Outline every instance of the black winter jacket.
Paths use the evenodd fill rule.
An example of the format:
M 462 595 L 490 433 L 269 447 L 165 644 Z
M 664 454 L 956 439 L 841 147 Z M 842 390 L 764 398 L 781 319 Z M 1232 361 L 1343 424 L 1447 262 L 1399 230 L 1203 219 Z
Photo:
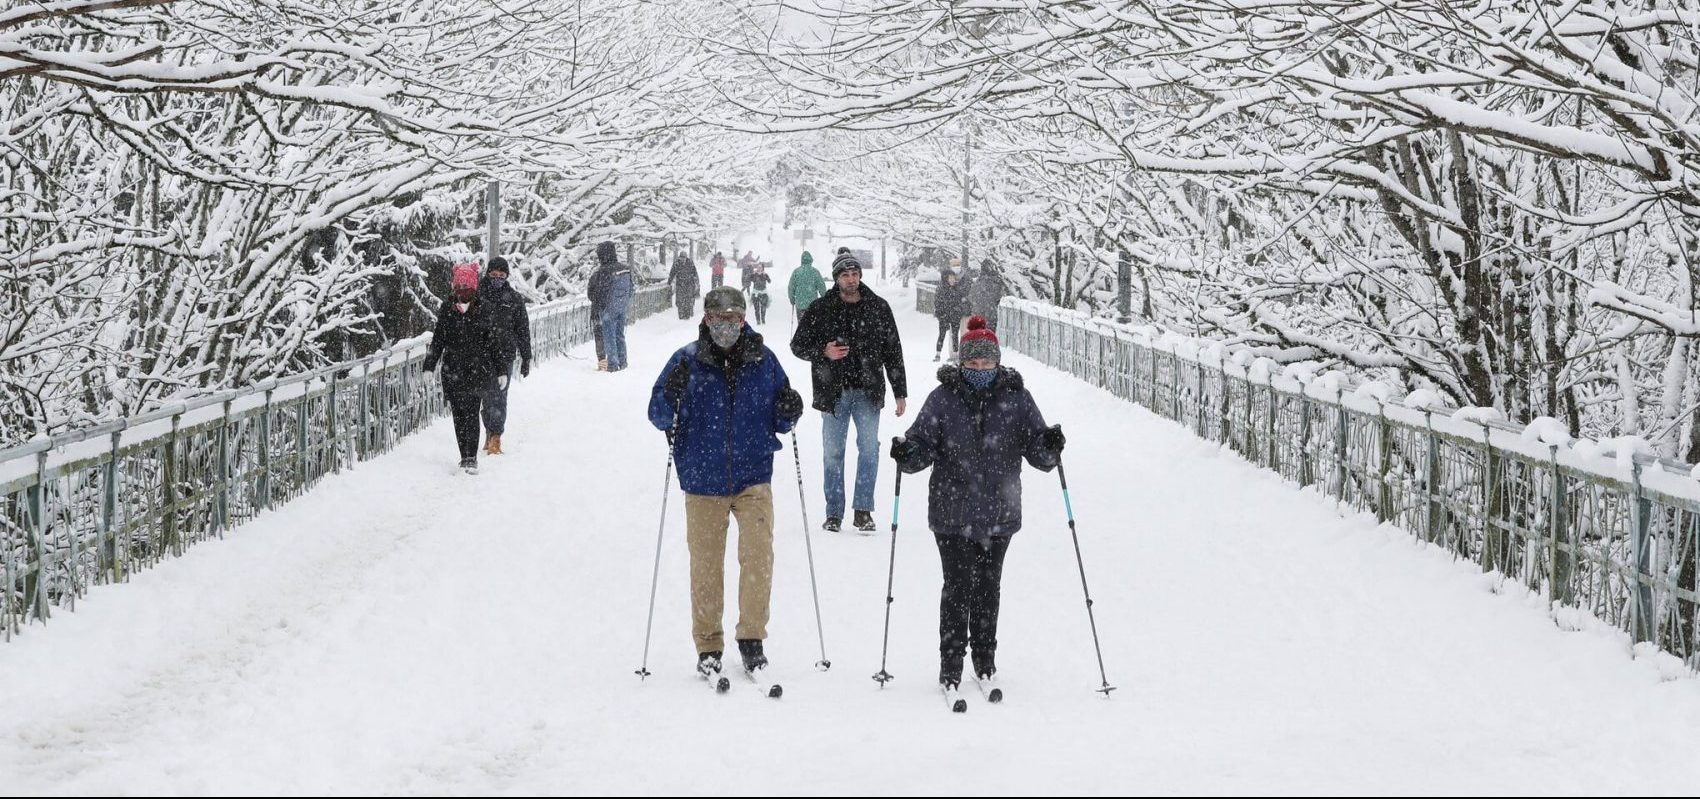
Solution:
M 896 399 L 907 399 L 907 383 L 899 333 L 889 304 L 863 283 L 860 302 L 844 303 L 835 284 L 805 311 L 791 342 L 792 353 L 812 364 L 813 407 L 824 412 L 833 413 L 845 388 L 859 388 L 865 391 L 878 408 L 884 405 L 886 379 L 889 374 L 893 394 Z M 826 343 L 843 338 L 850 348 L 850 354 L 837 362 L 827 358 L 824 351 Z
M 954 287 L 947 282 L 940 282 L 935 293 L 933 314 L 937 320 L 955 322 L 969 316 L 967 286 L 959 281 Z
M 507 283 L 500 289 L 493 288 L 487 278 L 481 284 L 479 298 L 485 309 L 492 363 L 497 374 L 504 374 L 509 370 L 516 355 L 524 362 L 530 362 L 533 356 L 528 315 L 523 298 Z
M 474 298 L 465 314 L 458 310 L 452 300 L 445 302 L 439 312 L 424 366 L 428 369 L 437 368 L 445 394 L 457 397 L 481 391 L 496 372 L 490 353 L 490 338 L 486 306 L 482 300 Z
M 916 473 L 930 466 L 928 523 L 934 534 L 963 536 L 975 540 L 1014 535 L 1022 526 L 1021 460 L 1047 472 L 1058 465 L 1059 455 L 1043 448 L 1040 434 L 1048 427 L 1018 372 L 1003 366 L 991 386 L 982 391 L 973 390 L 964 380 L 958 367 L 946 366 L 937 371 L 941 385 L 931 392 L 905 437 L 919 445 L 916 455 L 898 465 L 904 473 Z

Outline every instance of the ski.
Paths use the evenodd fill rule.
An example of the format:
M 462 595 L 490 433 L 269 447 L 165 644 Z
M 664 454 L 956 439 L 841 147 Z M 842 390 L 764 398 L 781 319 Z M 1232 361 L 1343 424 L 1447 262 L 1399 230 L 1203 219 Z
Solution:
M 953 713 L 965 713 L 967 709 L 967 702 L 961 696 L 957 686 L 953 684 L 941 684 L 941 688 L 947 705 Z
M 729 678 L 722 675 L 713 675 L 701 674 L 705 683 L 711 685 L 715 693 L 720 694 L 729 692 L 731 684 Z
M 783 688 L 779 683 L 765 684 L 761 681 L 757 672 L 747 670 L 743 670 L 743 673 L 750 682 L 758 687 L 766 686 L 766 696 L 777 699 L 783 695 Z
M 720 668 L 715 668 L 712 672 L 704 670 L 700 665 L 695 672 L 708 684 L 712 686 L 715 693 L 722 694 L 730 690 L 731 683 L 728 677 L 721 673 Z
M 975 681 L 986 701 L 993 704 L 1000 703 L 1003 699 L 1003 692 L 1001 688 L 996 685 L 995 677 L 988 676 L 983 678 L 976 676 Z

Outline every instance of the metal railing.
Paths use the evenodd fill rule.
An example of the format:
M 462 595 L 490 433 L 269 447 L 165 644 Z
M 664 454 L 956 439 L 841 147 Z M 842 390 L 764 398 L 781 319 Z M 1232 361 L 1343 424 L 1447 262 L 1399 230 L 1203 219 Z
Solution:
M 1225 358 L 1206 342 L 1155 339 L 1138 329 L 1029 301 L 1005 299 L 998 331 L 1002 344 L 1135 403 L 1305 487 L 1310 487 L 1544 595 L 1553 607 L 1574 606 L 1685 660 L 1692 668 L 1700 664 L 1696 617 L 1697 534 L 1700 530 L 1700 487 L 1688 465 L 1664 461 L 1622 445 L 1615 456 L 1597 455 L 1595 445 L 1545 443 L 1537 432 L 1497 423 L 1454 418 L 1447 409 L 1403 405 L 1372 386 L 1355 391 L 1337 374 L 1302 381 L 1246 357 Z
M 92 584 L 124 581 L 129 574 L 181 553 L 311 489 L 323 476 L 383 454 L 445 409 L 438 379 L 421 371 L 429 334 L 357 360 L 249 388 L 207 396 L 142 415 L 32 442 L 0 453 L 0 640 L 10 640 L 26 619 L 46 620 L 55 606 L 71 609 Z M 593 338 L 588 301 L 576 298 L 538 306 L 531 315 L 534 357 L 541 361 Z M 632 321 L 668 308 L 671 293 L 665 284 L 637 290 L 629 317 Z

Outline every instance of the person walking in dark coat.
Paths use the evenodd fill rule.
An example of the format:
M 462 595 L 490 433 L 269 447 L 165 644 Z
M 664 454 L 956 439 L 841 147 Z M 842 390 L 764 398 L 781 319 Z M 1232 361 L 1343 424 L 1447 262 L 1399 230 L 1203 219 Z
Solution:
M 609 240 L 598 245 L 597 252 L 599 267 L 590 280 L 589 291 L 593 309 L 600 308 L 601 314 L 592 321 L 600 326 L 608 372 L 617 372 L 628 366 L 625 336 L 625 328 L 631 300 L 635 290 L 632 272 L 627 266 L 618 262 L 616 245 Z
M 764 265 L 758 263 L 753 266 L 745 274 L 744 280 L 749 301 L 755 313 L 757 324 L 765 325 L 766 314 L 771 302 L 771 296 L 769 292 L 771 277 L 766 274 Z
M 668 279 L 671 284 L 680 320 L 691 318 L 694 313 L 694 308 L 700 289 L 700 280 L 693 260 L 686 254 L 682 252 L 675 257 Z
M 971 647 L 975 675 L 984 681 L 994 676 L 1003 563 L 1012 537 L 1022 527 L 1021 460 L 1047 472 L 1057 467 L 1065 441 L 1060 426 L 1048 426 L 1017 371 L 1001 366 L 999 342 L 982 317 L 975 316 L 960 344 L 961 366 L 942 366 L 937 373 L 941 385 L 930 393 L 905 436 L 892 440 L 891 455 L 900 470 L 912 474 L 930 467 L 928 522 L 940 554 L 943 578 L 940 608 L 940 684 L 953 689 L 960 684 L 964 658 Z
M 993 261 L 986 259 L 982 264 L 971 285 L 967 290 L 967 294 L 971 313 L 986 318 L 987 328 L 994 331 L 997 329 L 999 304 L 1006 293 L 1006 289 Z
M 934 362 L 939 361 L 945 342 L 949 341 L 952 359 L 956 357 L 958 341 L 958 326 L 962 319 L 969 315 L 966 292 L 960 284 L 959 276 L 953 271 L 947 269 L 943 271 L 940 282 L 935 293 L 933 313 L 938 323 L 938 335 L 935 345 Z
M 771 483 L 774 453 L 782 447 L 777 435 L 790 431 L 803 413 L 803 399 L 791 386 L 779 359 L 745 321 L 745 298 L 733 287 L 716 287 L 705 296 L 705 311 L 696 340 L 674 352 L 653 386 L 647 413 L 652 424 L 666 433 L 677 465 L 679 486 L 686 493 L 687 541 L 690 552 L 692 631 L 698 657 L 698 670 L 709 678 L 720 671 L 723 650 L 724 562 L 729 515 L 738 521 L 739 617 L 735 635 L 745 669 L 754 672 L 767 664 L 763 646 L 769 617 L 773 564 L 773 516 Z
M 861 265 L 846 247 L 840 249 L 831 269 L 835 285 L 808 307 L 790 343 L 793 354 L 812 363 L 813 407 L 823 413 L 824 490 L 827 508 L 824 530 L 839 531 L 845 509 L 844 464 L 849 426 L 855 422 L 858 453 L 853 504 L 855 527 L 862 532 L 873 533 L 874 492 L 879 464 L 878 425 L 889 375 L 898 417 L 906 410 L 907 384 L 899 332 L 889 304 L 861 282 Z
M 711 273 L 711 288 L 716 288 L 723 285 L 726 266 L 726 260 L 724 256 L 720 251 L 716 251 L 710 263 Z
M 502 443 L 507 415 L 508 390 L 512 379 L 513 363 L 518 356 L 521 377 L 528 376 L 533 355 L 530 336 L 530 327 L 524 299 L 509 284 L 510 269 L 507 260 L 499 256 L 491 259 L 480 286 L 479 299 L 485 310 L 492 367 L 492 374 L 482 393 L 482 419 L 486 436 L 484 452 L 490 455 L 503 455 Z
M 429 373 L 441 366 L 440 378 L 444 395 L 451 409 L 460 458 L 460 468 L 476 475 L 482 392 L 492 378 L 495 368 L 490 356 L 490 328 L 485 305 L 479 297 L 476 280 L 470 283 L 456 286 L 451 297 L 440 309 L 423 368 Z

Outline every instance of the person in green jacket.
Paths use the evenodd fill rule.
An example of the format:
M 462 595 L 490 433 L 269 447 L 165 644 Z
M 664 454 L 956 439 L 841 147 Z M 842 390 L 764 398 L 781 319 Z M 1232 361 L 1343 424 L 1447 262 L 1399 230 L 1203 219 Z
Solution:
M 794 319 L 800 319 L 805 310 L 826 292 L 826 280 L 813 265 L 812 254 L 806 251 L 801 255 L 801 265 L 794 270 L 788 282 L 788 296 L 793 308 Z

